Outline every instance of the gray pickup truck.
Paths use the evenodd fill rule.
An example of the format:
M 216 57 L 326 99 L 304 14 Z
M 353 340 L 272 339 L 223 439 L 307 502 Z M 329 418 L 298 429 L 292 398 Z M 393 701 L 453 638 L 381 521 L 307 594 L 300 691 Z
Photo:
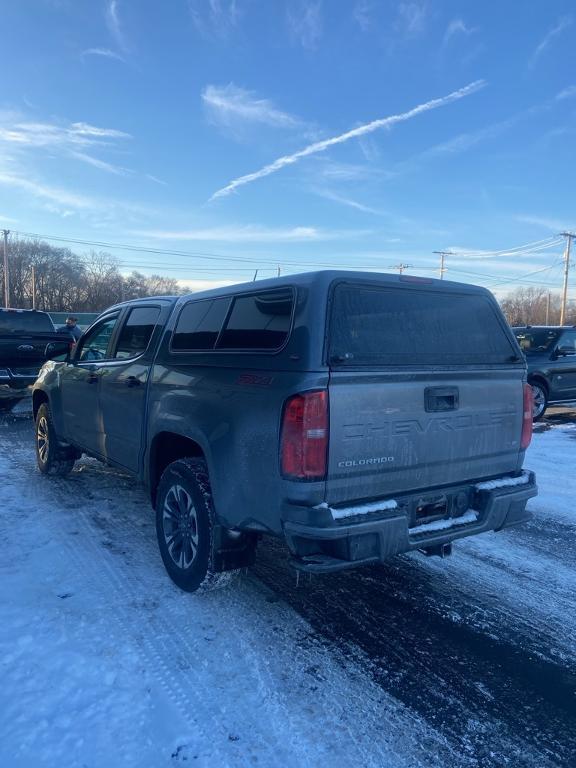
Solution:
M 140 299 L 109 308 L 83 335 L 69 360 L 45 363 L 33 392 L 38 467 L 44 474 L 66 474 L 82 452 L 129 471 L 146 485 L 155 510 L 158 541 L 164 565 L 174 582 L 188 592 L 219 580 L 219 573 L 252 564 L 257 541 L 264 533 L 285 538 L 296 568 L 310 572 L 326 572 L 380 562 L 396 554 L 416 550 L 446 556 L 454 539 L 513 526 L 530 519 L 525 503 L 538 492 L 533 473 L 521 469 L 532 431 L 532 390 L 526 383 L 526 364 L 515 339 L 490 292 L 474 286 L 413 277 L 354 272 L 324 271 L 239 285 L 181 297 Z

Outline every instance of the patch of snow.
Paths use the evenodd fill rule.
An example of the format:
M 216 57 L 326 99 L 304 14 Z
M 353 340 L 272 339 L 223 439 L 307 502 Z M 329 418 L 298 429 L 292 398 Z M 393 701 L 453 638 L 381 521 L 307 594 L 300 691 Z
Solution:
M 0 766 L 8 768 L 167 768 L 182 763 L 208 768 L 251 768 L 255 767 L 318 768 L 327 764 L 406 768 L 427 765 L 427 751 L 444 754 L 446 764 L 454 764 L 441 736 L 377 685 L 366 670 L 340 656 L 338 648 L 318 645 L 312 627 L 281 601 L 270 603 L 268 591 L 254 578 L 244 578 L 231 588 L 201 595 L 181 593 L 168 579 L 157 551 L 153 514 L 142 491 L 121 473 L 84 459 L 66 480 L 42 477 L 35 469 L 32 422 L 11 417 L 0 433 L 0 674 Z
M 428 532 L 432 532 L 451 529 L 451 528 L 478 521 L 478 513 L 473 510 L 469 510 L 459 517 L 442 520 L 439 520 L 409 528 L 409 534 L 412 535 Z
M 528 472 L 524 472 L 519 477 L 505 477 L 479 483 L 475 485 L 477 490 L 494 490 L 503 487 L 523 485 L 529 482 L 530 478 L 530 474 Z
M 396 509 L 399 506 L 395 500 L 387 500 L 348 507 L 335 509 L 324 503 L 314 508 L 317 509 L 329 509 L 334 520 L 342 519 L 359 515 L 364 515 L 377 512 Z

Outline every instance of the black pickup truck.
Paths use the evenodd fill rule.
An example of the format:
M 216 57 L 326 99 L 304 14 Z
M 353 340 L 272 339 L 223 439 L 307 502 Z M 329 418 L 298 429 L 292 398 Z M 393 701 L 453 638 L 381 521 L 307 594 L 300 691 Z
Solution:
M 398 553 L 416 550 L 445 556 L 455 539 L 514 526 L 530 518 L 525 502 L 537 493 L 534 475 L 521 469 L 532 430 L 532 390 L 526 382 L 526 361 L 493 296 L 485 289 L 440 280 L 355 272 L 318 272 L 228 287 L 186 296 L 140 299 L 111 307 L 85 332 L 67 362 L 45 363 L 33 391 L 37 464 L 43 474 L 66 474 L 82 452 L 129 471 L 145 483 L 156 511 L 156 529 L 161 556 L 171 578 L 186 591 L 220 581 L 220 573 L 250 564 L 256 541 L 263 533 L 284 538 L 296 568 L 310 572 L 328 572 L 382 561 Z
M 0 411 L 8 411 L 18 402 L 30 394 L 30 388 L 36 379 L 42 365 L 46 360 L 46 351 L 48 344 L 68 342 L 68 335 L 57 332 L 49 315 L 43 311 L 0 308 Z

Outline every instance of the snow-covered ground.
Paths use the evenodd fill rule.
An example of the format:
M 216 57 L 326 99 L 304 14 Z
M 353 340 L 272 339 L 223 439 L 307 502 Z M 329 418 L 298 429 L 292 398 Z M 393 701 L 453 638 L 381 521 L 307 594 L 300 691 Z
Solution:
M 576 425 L 567 424 L 536 434 L 525 465 L 537 473 L 541 494 L 530 503 L 537 521 L 521 529 L 465 540 L 450 560 L 403 557 L 386 571 L 385 582 L 377 569 L 322 578 L 317 586 L 297 585 L 275 548 L 263 549 L 262 565 L 230 588 L 202 596 L 179 592 L 166 577 L 156 547 L 152 514 L 144 494 L 127 478 L 88 459 L 80 463 L 68 480 L 44 478 L 34 468 L 32 420 L 25 413 L 0 420 L 0 767 L 159 768 L 187 763 L 200 766 L 391 766 L 535 766 L 570 766 L 570 716 L 564 714 L 576 663 L 576 556 L 573 543 L 576 532 Z M 447 672 L 427 650 L 439 628 L 448 639 L 454 633 L 510 650 L 510 665 L 526 670 L 527 688 L 550 700 L 552 714 L 540 741 L 527 741 L 516 721 L 507 724 L 499 699 L 500 677 L 484 670 L 482 652 L 470 641 L 468 668 L 448 642 L 443 651 Z M 467 686 L 474 689 L 490 716 L 469 715 L 460 733 L 434 703 L 439 690 L 461 721 L 472 704 Z M 369 622 L 376 615 L 384 638 L 395 637 L 402 669 L 395 669 L 392 655 L 383 662 L 382 639 Z M 552 674 L 566 674 L 555 693 L 530 677 L 536 661 Z M 408 591 L 418 608 L 393 607 Z M 358 603 L 358 584 L 366 594 L 374 591 L 373 603 Z M 431 627 L 415 648 L 412 634 L 425 626 Z M 354 622 L 368 630 L 355 634 L 349 626 Z M 421 680 L 421 692 L 407 694 Z

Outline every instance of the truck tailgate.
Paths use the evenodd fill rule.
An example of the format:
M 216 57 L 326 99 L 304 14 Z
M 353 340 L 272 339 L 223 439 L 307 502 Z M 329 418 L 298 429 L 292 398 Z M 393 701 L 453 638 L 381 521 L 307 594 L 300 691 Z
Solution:
M 502 369 L 403 373 L 364 371 L 332 371 L 329 389 L 330 411 L 330 440 L 326 502 L 334 504 L 381 497 L 390 497 L 405 492 L 473 481 L 514 471 L 521 466 L 520 436 L 522 431 L 523 369 L 511 367 Z

